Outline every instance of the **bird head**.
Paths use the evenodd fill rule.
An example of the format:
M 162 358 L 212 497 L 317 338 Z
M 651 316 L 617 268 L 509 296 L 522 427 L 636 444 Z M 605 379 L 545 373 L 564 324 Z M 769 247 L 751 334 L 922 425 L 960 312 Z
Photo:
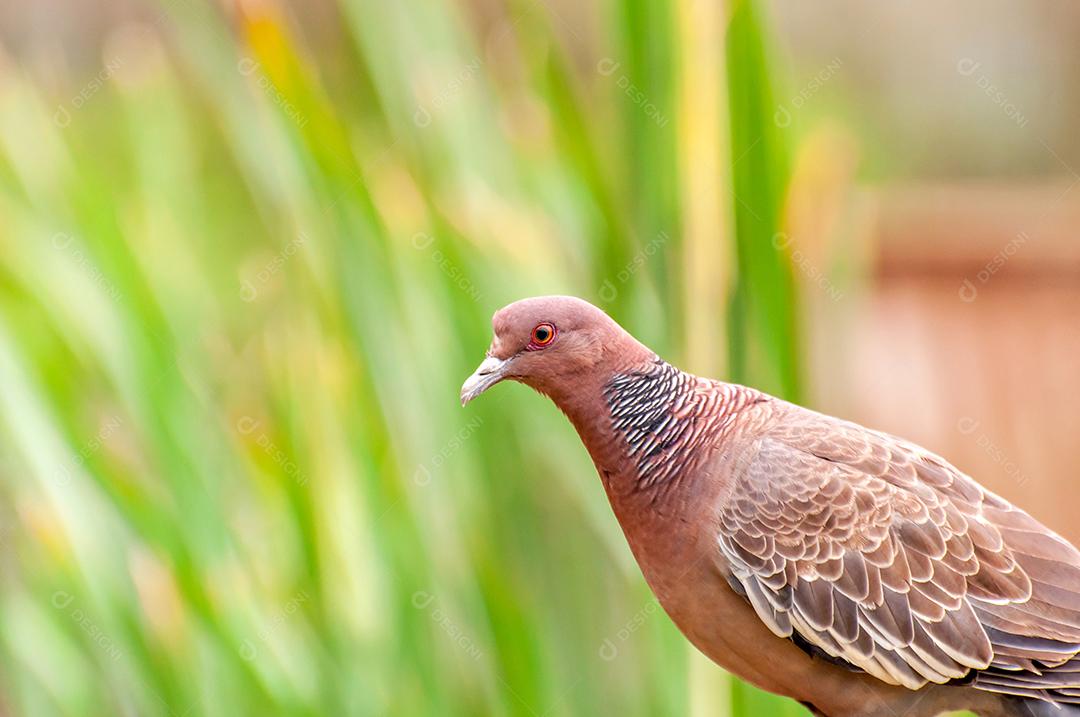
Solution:
M 591 375 L 610 355 L 625 355 L 630 349 L 643 348 L 613 320 L 598 308 L 581 299 L 567 296 L 548 296 L 524 299 L 510 304 L 495 313 L 492 320 L 494 338 L 483 362 L 461 387 L 461 400 L 464 405 L 500 381 L 508 379 L 523 383 L 544 394 L 554 396 L 557 391 Z

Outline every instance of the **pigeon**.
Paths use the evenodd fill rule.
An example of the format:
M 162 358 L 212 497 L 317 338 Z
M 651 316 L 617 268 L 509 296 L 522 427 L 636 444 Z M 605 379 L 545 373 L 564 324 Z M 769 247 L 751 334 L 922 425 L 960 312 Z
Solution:
M 592 459 L 616 517 L 649 586 L 672 621 L 696 648 L 722 667 L 762 689 L 798 700 L 814 714 L 917 716 L 966 709 L 982 715 L 1080 715 L 1080 553 L 1073 545 L 939 456 L 911 442 L 778 399 L 753 388 L 692 375 L 669 364 L 629 334 L 599 308 L 572 296 L 524 298 L 497 311 L 492 320 L 494 336 L 486 357 L 461 388 L 463 406 L 502 380 L 518 381 L 551 398 L 571 421 Z

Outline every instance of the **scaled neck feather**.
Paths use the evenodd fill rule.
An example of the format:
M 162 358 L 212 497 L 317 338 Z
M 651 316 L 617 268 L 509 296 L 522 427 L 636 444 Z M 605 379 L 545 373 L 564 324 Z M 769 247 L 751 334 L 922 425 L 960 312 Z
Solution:
M 678 369 L 651 353 L 632 365 L 607 374 L 601 381 L 589 381 L 577 386 L 573 399 L 552 396 L 574 425 L 593 459 L 609 493 L 646 495 L 654 503 L 688 478 L 723 437 L 736 413 L 745 406 L 765 399 L 765 395 L 744 387 L 701 378 Z

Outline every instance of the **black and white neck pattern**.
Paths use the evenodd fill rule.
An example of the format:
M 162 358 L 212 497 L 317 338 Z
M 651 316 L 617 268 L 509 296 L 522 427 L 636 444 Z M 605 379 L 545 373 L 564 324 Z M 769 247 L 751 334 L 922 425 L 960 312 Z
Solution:
M 636 468 L 638 489 L 647 489 L 675 482 L 702 459 L 713 441 L 718 438 L 738 410 L 753 400 L 755 392 L 740 386 L 706 380 L 680 370 L 658 358 L 644 369 L 617 374 L 603 388 L 614 432 L 625 440 L 626 456 Z

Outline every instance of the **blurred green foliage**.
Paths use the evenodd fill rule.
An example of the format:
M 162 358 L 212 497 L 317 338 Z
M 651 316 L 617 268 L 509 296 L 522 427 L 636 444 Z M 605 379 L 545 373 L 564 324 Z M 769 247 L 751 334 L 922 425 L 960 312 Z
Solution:
M 344 2 L 316 28 L 264 2 L 223 10 L 191 1 L 164 3 L 161 23 L 116 28 L 97 67 L 73 71 L 63 89 L 47 86 L 11 59 L 0 64 L 0 633 L 0 712 L 30 715 L 684 715 L 699 691 L 720 692 L 729 714 L 800 714 L 802 707 L 733 683 L 717 668 L 691 681 L 688 647 L 644 586 L 577 437 L 555 408 L 521 387 L 502 386 L 463 412 L 457 389 L 488 346 L 490 313 L 516 297 L 571 292 L 598 303 L 666 357 L 683 359 L 690 311 L 727 325 L 731 376 L 793 397 L 799 389 L 791 266 L 769 241 L 779 228 L 787 176 L 783 137 L 771 122 L 770 48 L 753 5 L 740 0 L 714 36 L 727 47 L 725 123 L 714 131 L 729 141 L 731 190 L 714 235 L 684 237 L 688 166 L 697 160 L 679 140 L 689 102 L 679 93 L 685 8 L 666 0 L 639 0 L 598 9 L 589 24 L 542 3 Z M 716 267 L 722 302 L 696 296 L 683 281 L 692 241 L 720 242 L 735 266 Z

